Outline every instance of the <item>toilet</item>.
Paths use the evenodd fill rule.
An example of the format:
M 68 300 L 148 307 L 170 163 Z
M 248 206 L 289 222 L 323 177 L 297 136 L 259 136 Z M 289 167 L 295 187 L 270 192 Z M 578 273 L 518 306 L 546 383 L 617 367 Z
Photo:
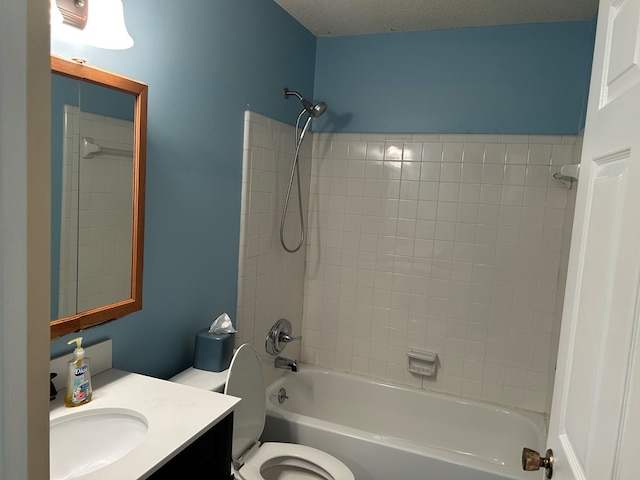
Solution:
M 265 384 L 259 357 L 251 344 L 243 344 L 236 350 L 227 374 L 224 393 L 243 399 L 234 410 L 233 440 L 232 447 L 233 473 L 238 480 L 354 480 L 354 475 L 345 464 L 331 455 L 311 447 L 295 444 L 270 442 L 260 443 L 259 439 L 265 425 L 266 405 Z M 209 372 L 191 368 L 171 379 L 177 382 L 216 390 L 220 387 L 217 382 L 221 374 L 213 375 Z

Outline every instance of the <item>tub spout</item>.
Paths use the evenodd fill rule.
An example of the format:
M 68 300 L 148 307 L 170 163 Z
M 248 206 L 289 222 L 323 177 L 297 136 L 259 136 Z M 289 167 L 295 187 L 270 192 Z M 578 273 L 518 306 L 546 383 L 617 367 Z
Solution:
M 297 362 L 288 358 L 280 356 L 279 356 L 275 358 L 275 368 L 289 369 L 293 372 L 297 372 L 298 370 Z

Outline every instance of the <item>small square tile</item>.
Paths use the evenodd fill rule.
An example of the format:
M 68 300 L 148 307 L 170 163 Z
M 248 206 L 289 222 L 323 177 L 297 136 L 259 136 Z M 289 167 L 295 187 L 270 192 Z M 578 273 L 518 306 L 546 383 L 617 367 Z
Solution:
M 383 179 L 381 185 L 381 197 L 389 199 L 396 199 L 400 198 L 400 193 L 401 181 L 392 179 Z M 417 183 L 416 181 L 412 183 Z
M 485 164 L 498 164 L 502 165 L 505 164 L 506 156 L 506 144 L 488 144 L 485 146 L 484 161 Z
M 367 142 L 357 141 L 349 141 L 348 156 L 351 159 L 358 159 L 363 160 L 366 158 L 367 146 Z
M 437 220 L 442 221 L 450 222 L 454 222 L 457 216 L 458 204 L 453 202 L 439 201 L 437 204 Z
M 506 165 L 504 172 L 504 181 L 505 185 L 524 185 L 526 176 L 526 166 L 522 165 Z
M 496 384 L 488 382 L 483 382 L 482 387 L 482 399 L 486 401 L 499 404 L 503 403 L 503 398 L 502 394 L 504 386 L 500 384 Z
M 568 190 L 565 188 L 551 188 L 547 190 L 546 206 L 549 208 L 560 208 L 564 209 L 566 207 L 568 199 Z
M 367 142 L 366 160 L 371 161 L 371 160 L 376 161 L 382 161 L 384 157 L 384 142 Z
M 424 162 L 434 162 L 438 163 L 442 162 L 443 151 L 443 147 L 442 143 L 425 143 L 423 147 L 422 160 Z
M 484 144 L 480 143 L 466 143 L 464 146 L 463 159 L 464 164 L 482 164 L 484 159 Z
M 439 162 L 421 162 L 420 180 L 425 181 L 439 181 L 440 177 L 442 164 Z
M 500 164 L 484 164 L 483 169 L 482 184 L 493 184 L 502 185 L 504 178 L 504 165 Z
M 463 223 L 478 223 L 478 204 L 463 203 L 458 204 L 456 221 Z
M 453 241 L 455 234 L 455 222 L 437 221 L 436 224 L 436 229 L 434 238 L 437 240 L 449 241 Z
M 525 181 L 525 185 L 530 186 L 546 187 L 549 183 L 549 179 L 551 175 L 549 167 L 545 166 L 533 165 L 529 165 L 527 168 L 526 178 Z
M 402 162 L 402 169 L 401 176 L 402 180 L 408 180 L 417 181 L 420 179 L 420 175 L 421 167 L 420 163 L 414 162 Z
M 506 163 L 510 165 L 526 165 L 528 160 L 528 154 L 529 148 L 527 144 L 508 144 L 506 148 Z
M 365 178 L 370 179 L 381 179 L 383 170 L 383 161 L 379 160 L 374 161 L 365 161 Z
M 523 205 L 524 195 L 525 188 L 522 186 L 504 185 L 502 189 L 502 205 Z
M 444 143 L 442 151 L 442 161 L 445 163 L 461 163 L 463 158 L 464 144 L 462 143 Z
M 483 165 L 481 164 L 467 163 L 463 163 L 462 167 L 461 176 L 461 182 L 466 183 L 474 183 L 478 184 L 482 183 L 482 179 Z M 523 176 L 523 185 L 524 183 L 524 174 Z
M 473 243 L 461 243 L 456 241 L 454 244 L 453 259 L 456 262 L 471 263 L 473 260 L 473 253 L 475 247 Z M 466 278 L 464 275 L 459 278 Z
M 440 182 L 459 182 L 461 177 L 462 168 L 462 164 L 454 163 L 445 163 L 441 165 Z
M 454 202 L 458 201 L 460 184 L 458 183 L 449 183 L 441 182 L 439 186 L 438 195 L 438 202 Z
M 497 237 L 498 227 L 495 225 L 484 225 L 480 224 L 482 225 L 477 225 L 475 235 L 475 242 L 482 245 L 495 245 L 497 241 Z
M 460 184 L 458 201 L 462 203 L 478 203 L 480 200 L 481 188 L 481 184 L 466 184 L 462 183 L 464 184 Z
M 512 226 L 520 226 L 522 221 L 522 207 L 503 205 L 500 210 L 500 214 L 499 225 Z
M 484 184 L 481 186 L 480 197 L 480 203 L 492 205 L 498 205 L 501 203 L 502 189 L 503 189 L 502 185 L 492 185 Z
M 423 147 L 423 143 L 417 142 L 405 142 L 403 150 L 403 160 L 406 161 L 416 162 L 420 162 L 422 158 Z
M 528 165 L 541 165 L 545 166 L 551 164 L 551 155 L 552 147 L 551 145 L 535 144 L 531 144 L 529 147 L 529 152 Z
M 483 360 L 476 360 L 468 359 L 465 353 L 465 356 L 463 372 L 463 378 L 473 380 L 480 382 L 483 378 L 484 368 L 484 363 L 483 361 L 484 353 L 480 356 L 477 357 Z
M 551 158 L 551 165 L 564 165 L 571 164 L 573 160 L 573 152 L 574 148 L 572 144 L 565 144 L 561 145 L 553 145 L 552 149 Z
M 538 207 L 545 207 L 547 202 L 547 188 L 538 186 L 526 186 L 524 194 L 523 205 L 527 206 Z
M 388 141 L 385 145 L 384 160 L 402 160 L 403 148 L 404 144 L 401 142 Z
M 478 223 L 481 224 L 494 225 L 498 225 L 500 216 L 500 206 L 496 205 L 478 205 Z

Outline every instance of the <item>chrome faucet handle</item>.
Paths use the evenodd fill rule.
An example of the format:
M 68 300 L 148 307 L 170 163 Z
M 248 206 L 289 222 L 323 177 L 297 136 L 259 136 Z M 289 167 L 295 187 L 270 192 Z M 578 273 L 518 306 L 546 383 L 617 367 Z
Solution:
M 289 342 L 300 339 L 302 337 L 300 336 L 295 337 L 291 335 L 292 329 L 291 321 L 281 318 L 273 325 L 267 334 L 265 341 L 265 350 L 271 355 L 276 356 L 281 353 Z
M 292 341 L 299 340 L 303 337 L 301 336 L 291 336 L 291 335 L 284 332 L 281 332 L 279 336 L 279 341 L 284 343 L 288 343 Z

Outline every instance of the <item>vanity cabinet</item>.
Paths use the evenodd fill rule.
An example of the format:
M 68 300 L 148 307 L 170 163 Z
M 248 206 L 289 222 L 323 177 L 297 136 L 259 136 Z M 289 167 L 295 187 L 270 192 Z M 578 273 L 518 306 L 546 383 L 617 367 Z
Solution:
M 171 480 L 183 478 L 222 480 L 228 480 L 232 478 L 231 469 L 233 413 L 230 413 L 219 422 L 174 457 L 159 470 L 147 478 L 154 480 Z

